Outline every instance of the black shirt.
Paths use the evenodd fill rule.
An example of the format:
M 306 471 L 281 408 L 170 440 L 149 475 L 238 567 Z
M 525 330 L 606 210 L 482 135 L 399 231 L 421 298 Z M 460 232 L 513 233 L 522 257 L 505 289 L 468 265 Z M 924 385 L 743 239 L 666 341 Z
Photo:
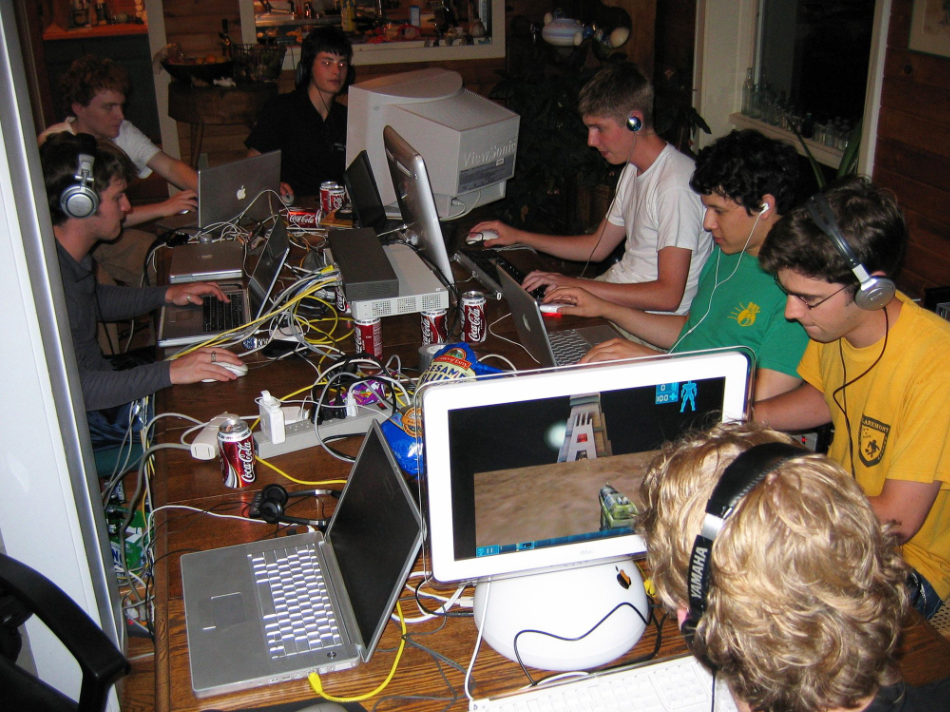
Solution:
M 317 196 L 321 182 L 334 181 L 342 184 L 345 160 L 347 108 L 334 100 L 325 122 L 310 100 L 306 87 L 287 93 L 278 95 L 265 106 L 245 145 L 262 153 L 281 149 L 281 181 L 289 184 L 296 196 Z
M 881 688 L 871 703 L 863 712 L 948 712 L 950 708 L 950 677 L 940 681 L 921 686 L 913 686 L 902 684 Z

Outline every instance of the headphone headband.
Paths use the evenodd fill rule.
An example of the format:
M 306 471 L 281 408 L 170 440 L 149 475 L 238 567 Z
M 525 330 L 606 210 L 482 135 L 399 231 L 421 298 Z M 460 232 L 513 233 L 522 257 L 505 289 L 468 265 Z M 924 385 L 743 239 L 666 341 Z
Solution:
M 788 460 L 808 455 L 809 451 L 800 446 L 779 442 L 770 442 L 754 446 L 743 452 L 725 469 L 707 503 L 701 533 L 696 537 L 690 560 L 688 573 L 689 613 L 682 626 L 682 631 L 691 645 L 696 628 L 705 612 L 710 573 L 710 556 L 713 543 L 741 500 L 773 471 Z
M 811 218 L 823 233 L 828 236 L 837 251 L 844 259 L 858 281 L 860 286 L 854 297 L 856 303 L 861 309 L 872 310 L 881 309 L 894 298 L 896 287 L 894 282 L 887 277 L 871 276 L 841 232 L 832 209 L 824 193 L 816 193 L 807 199 L 806 208 Z

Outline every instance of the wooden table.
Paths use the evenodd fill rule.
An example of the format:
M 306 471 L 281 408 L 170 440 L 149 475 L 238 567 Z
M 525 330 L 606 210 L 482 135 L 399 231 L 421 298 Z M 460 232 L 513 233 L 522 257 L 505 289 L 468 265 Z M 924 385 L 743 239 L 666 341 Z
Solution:
M 233 710 L 315 698 L 306 680 L 198 700 L 192 693 L 179 561 L 180 554 L 287 533 L 288 528 L 221 519 L 175 510 L 158 513 L 155 574 L 156 710 L 180 712 L 207 709 Z M 314 369 L 299 361 L 286 361 L 262 367 L 251 358 L 249 375 L 234 382 L 179 386 L 163 391 L 157 412 L 180 411 L 206 420 L 226 410 L 243 414 L 257 413 L 254 399 L 264 387 L 280 397 L 314 381 Z M 198 462 L 182 451 L 161 451 L 152 485 L 155 504 L 182 504 L 223 513 L 244 514 L 253 494 L 269 483 L 282 483 L 290 489 L 303 489 L 306 485 L 289 483 L 267 467 L 259 466 L 257 484 L 248 491 L 227 490 L 222 484 L 219 461 Z M 381 702 L 380 710 L 441 710 L 448 704 L 452 694 L 433 659 L 419 648 L 407 647 L 395 676 L 382 695 L 412 696 Z M 919 618 L 906 632 L 902 646 L 902 668 L 909 683 L 920 683 L 950 675 L 950 644 Z M 390 624 L 371 663 L 323 677 L 328 693 L 344 697 L 360 695 L 376 688 L 389 672 L 399 640 L 398 625 Z M 464 667 L 468 666 L 477 632 L 472 618 L 451 618 L 442 627 L 437 621 L 410 626 L 410 633 L 434 632 L 416 639 Z M 519 667 L 483 644 L 473 670 L 477 698 L 522 687 L 527 682 Z M 346 478 L 350 466 L 316 448 L 273 458 L 273 462 L 289 474 L 306 481 Z M 386 354 L 399 354 L 406 369 L 417 366 L 420 336 L 419 315 L 406 315 L 383 320 L 383 338 Z M 520 348 L 492 336 L 476 349 L 480 354 L 501 353 L 523 368 L 530 363 Z M 659 655 L 663 657 L 685 652 L 685 645 L 672 620 L 663 625 Z M 442 671 L 459 696 L 450 709 L 468 709 L 463 689 L 464 673 L 443 664 Z M 656 643 L 656 630 L 651 626 L 625 661 L 650 653 Z M 291 512 L 298 516 L 318 515 L 313 498 L 301 499 Z M 505 304 L 488 300 L 489 323 L 506 312 Z M 352 455 L 357 452 L 360 438 L 352 438 L 336 446 Z M 167 421 L 159 441 L 177 441 L 178 434 Z M 406 616 L 416 615 L 415 603 L 403 603 Z M 495 327 L 511 334 L 510 319 Z M 368 710 L 378 699 L 374 698 L 364 703 Z

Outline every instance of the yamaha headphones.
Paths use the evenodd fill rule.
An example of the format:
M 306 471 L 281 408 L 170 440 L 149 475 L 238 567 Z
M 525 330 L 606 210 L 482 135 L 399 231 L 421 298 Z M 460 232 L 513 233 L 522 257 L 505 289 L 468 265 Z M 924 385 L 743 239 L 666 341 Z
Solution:
M 690 559 L 688 572 L 689 612 L 680 629 L 694 655 L 705 660 L 705 646 L 696 631 L 706 608 L 710 576 L 711 549 L 716 538 L 740 501 L 769 474 L 786 461 L 808 455 L 810 451 L 800 446 L 781 442 L 770 442 L 754 446 L 743 452 L 726 468 L 707 502 L 701 531 L 695 540 Z
M 631 113 L 626 120 L 626 126 L 630 131 L 637 132 L 642 129 L 643 125 L 641 118 L 635 114 Z
M 289 499 L 295 497 L 327 495 L 332 494 L 332 490 L 324 489 L 307 490 L 296 492 L 289 492 L 279 484 L 271 484 L 264 487 L 255 497 L 248 510 L 248 517 L 256 519 L 263 519 L 266 523 L 277 524 L 299 524 L 325 528 L 328 523 L 327 519 L 313 520 L 290 516 L 285 513 L 285 508 Z
M 94 186 L 95 181 L 93 171 L 97 143 L 95 138 L 88 134 L 80 133 L 76 135 L 79 145 L 78 150 L 77 167 L 73 182 L 62 190 L 59 200 L 59 207 L 70 218 L 83 219 L 95 214 L 99 206 L 99 196 Z
M 833 212 L 824 194 L 818 193 L 809 198 L 806 202 L 808 212 L 815 224 L 828 236 L 838 252 L 845 260 L 859 283 L 859 288 L 853 298 L 859 308 L 867 310 L 876 310 L 884 308 L 894 297 L 896 290 L 894 282 L 890 278 L 870 275 L 840 231 Z

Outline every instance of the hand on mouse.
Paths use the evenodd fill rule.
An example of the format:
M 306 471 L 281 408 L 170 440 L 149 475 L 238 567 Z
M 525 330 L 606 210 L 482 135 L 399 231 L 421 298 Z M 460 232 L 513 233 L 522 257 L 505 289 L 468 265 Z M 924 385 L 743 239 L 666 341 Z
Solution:
M 220 381 L 234 380 L 247 373 L 247 366 L 234 354 L 229 350 L 219 347 L 203 348 L 171 361 L 170 376 L 173 384 L 183 384 L 199 382 Z
M 484 221 L 477 224 L 470 229 L 469 235 L 466 239 L 467 242 L 472 236 L 480 234 L 482 238 L 476 238 L 476 241 L 483 240 L 486 247 L 501 246 L 513 244 L 519 242 L 519 236 L 522 232 L 496 220 Z

